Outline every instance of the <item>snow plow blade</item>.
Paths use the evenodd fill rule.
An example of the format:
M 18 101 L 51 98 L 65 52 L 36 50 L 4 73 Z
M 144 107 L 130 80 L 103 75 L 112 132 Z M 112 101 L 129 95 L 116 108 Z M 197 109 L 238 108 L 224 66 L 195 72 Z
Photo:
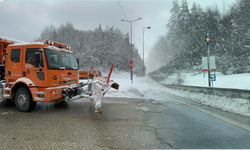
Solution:
M 112 80 L 109 81 L 109 83 L 106 83 L 107 79 L 102 77 L 95 77 L 97 78 L 93 78 L 88 85 L 88 92 L 90 96 L 91 102 L 92 100 L 93 105 L 95 108 L 95 112 L 102 114 L 101 111 L 102 103 L 102 99 L 105 94 L 110 88 L 119 89 L 119 84 L 118 84 Z
M 95 108 L 95 112 L 102 114 L 101 110 L 102 104 L 102 99 L 105 94 L 110 88 L 119 89 L 119 84 L 118 84 L 112 80 L 109 81 L 109 83 L 107 83 L 107 78 L 101 77 L 96 77 L 88 81 L 88 83 L 79 83 L 79 87 L 77 89 L 80 89 L 81 93 L 80 91 L 81 94 L 74 96 L 67 96 L 65 98 L 66 101 L 72 101 L 76 100 L 80 98 L 90 98 L 91 102 L 92 100 L 93 105 Z M 73 93 L 77 90 L 75 89 L 73 89 L 67 88 L 69 89 L 65 89 L 66 96 L 67 95 L 69 94 L 67 93 Z
M 91 94 L 91 100 L 95 108 L 95 112 L 100 113 L 102 115 L 101 107 L 102 105 L 102 99 L 105 94 L 111 87 L 117 89 L 117 90 L 119 89 L 119 85 L 115 82 L 112 80 L 110 80 L 110 78 L 114 65 L 113 63 L 110 69 L 110 71 L 107 78 L 101 77 L 94 77 L 92 81 L 88 85 L 88 89 Z
M 90 98 L 91 102 L 92 100 L 93 105 L 95 108 L 95 112 L 102 114 L 101 110 L 102 104 L 102 99 L 105 94 L 110 88 L 119 89 L 119 84 L 118 84 L 112 80 L 109 80 L 110 78 L 111 73 L 113 69 L 113 65 L 112 64 L 108 77 L 94 77 L 93 79 L 89 80 L 88 79 L 88 83 L 79 83 L 79 87 L 76 88 L 81 90 L 80 91 L 81 94 L 74 96 L 65 96 L 67 97 L 66 100 L 70 101 L 75 100 L 81 98 Z M 79 90 L 73 89 L 66 89 L 64 93 L 73 93 Z

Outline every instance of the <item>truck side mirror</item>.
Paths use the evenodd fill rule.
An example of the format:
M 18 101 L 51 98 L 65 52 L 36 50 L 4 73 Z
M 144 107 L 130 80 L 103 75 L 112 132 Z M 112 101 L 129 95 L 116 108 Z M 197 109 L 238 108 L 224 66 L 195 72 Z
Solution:
M 37 52 L 35 54 L 35 63 L 39 64 L 41 60 L 40 59 L 40 54 L 41 53 Z
M 79 64 L 79 58 L 76 58 L 77 63 L 78 65 L 78 69 L 80 67 Z
M 43 50 L 41 49 L 39 49 L 39 52 L 35 52 L 35 63 L 39 64 L 39 71 L 42 71 L 42 64 L 43 66 L 42 61 L 42 54 Z

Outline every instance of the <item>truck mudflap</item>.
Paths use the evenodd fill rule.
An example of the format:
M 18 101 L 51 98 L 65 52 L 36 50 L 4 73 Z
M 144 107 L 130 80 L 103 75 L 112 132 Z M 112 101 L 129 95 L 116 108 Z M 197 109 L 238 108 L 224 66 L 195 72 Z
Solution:
M 71 101 L 76 100 L 80 98 L 90 98 L 95 108 L 95 112 L 102 114 L 101 108 L 102 106 L 102 99 L 105 94 L 110 88 L 119 89 L 119 84 L 118 84 L 112 80 L 109 80 L 113 69 L 113 65 L 112 65 L 108 76 L 107 78 L 103 77 L 95 77 L 92 79 L 87 82 L 89 83 L 78 83 L 80 84 L 76 87 L 68 88 L 62 90 L 64 97 L 64 99 L 67 101 Z
M 7 82 L 5 80 L 1 80 L 0 83 L 0 102 L 4 100 L 4 96 L 7 95 L 6 92 L 7 88 L 8 90 L 7 86 Z

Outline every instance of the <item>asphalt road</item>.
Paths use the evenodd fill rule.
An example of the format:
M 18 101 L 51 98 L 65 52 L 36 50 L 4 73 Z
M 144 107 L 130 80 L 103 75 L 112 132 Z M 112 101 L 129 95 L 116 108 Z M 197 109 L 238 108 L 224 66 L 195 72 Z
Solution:
M 87 99 L 83 99 L 66 103 L 56 106 L 52 103 L 39 103 L 33 112 L 29 113 L 23 113 L 18 111 L 13 104 L 2 102 L 0 104 L 0 145 L 1 149 L 37 149 L 102 149 L 171 149 L 232 149 L 239 148 L 250 149 L 250 128 L 245 128 L 250 126 L 250 118 L 240 116 L 224 112 L 180 99 L 162 93 L 154 98 L 159 101 L 144 99 L 110 98 L 104 98 L 102 107 L 103 115 L 94 112 L 91 102 Z M 227 117 L 232 122 L 222 119 Z M 223 118 L 217 117 L 222 115 Z
M 145 100 L 121 99 L 113 99 L 105 98 L 103 105 L 103 115 L 95 113 L 91 103 L 88 99 L 84 99 L 72 102 L 65 103 L 58 106 L 54 106 L 53 103 L 38 103 L 38 105 L 32 113 L 23 113 L 18 111 L 13 105 L 2 103 L 0 107 L 1 114 L 0 117 L 0 145 L 1 149 L 58 149 L 119 149 L 138 149 L 155 148 L 161 146 L 160 142 L 157 138 L 154 128 L 147 125 L 144 113 L 138 108 L 140 105 L 138 101 L 143 101 Z

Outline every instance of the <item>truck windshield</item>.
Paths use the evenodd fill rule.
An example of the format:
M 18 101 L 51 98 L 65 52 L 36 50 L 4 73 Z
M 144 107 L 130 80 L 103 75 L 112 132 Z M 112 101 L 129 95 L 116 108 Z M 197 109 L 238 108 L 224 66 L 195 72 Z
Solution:
M 57 70 L 69 70 L 74 69 L 72 70 L 78 69 L 78 65 L 75 57 L 73 53 L 65 52 L 59 50 L 55 50 L 47 48 L 44 48 L 47 64 L 48 69 Z

